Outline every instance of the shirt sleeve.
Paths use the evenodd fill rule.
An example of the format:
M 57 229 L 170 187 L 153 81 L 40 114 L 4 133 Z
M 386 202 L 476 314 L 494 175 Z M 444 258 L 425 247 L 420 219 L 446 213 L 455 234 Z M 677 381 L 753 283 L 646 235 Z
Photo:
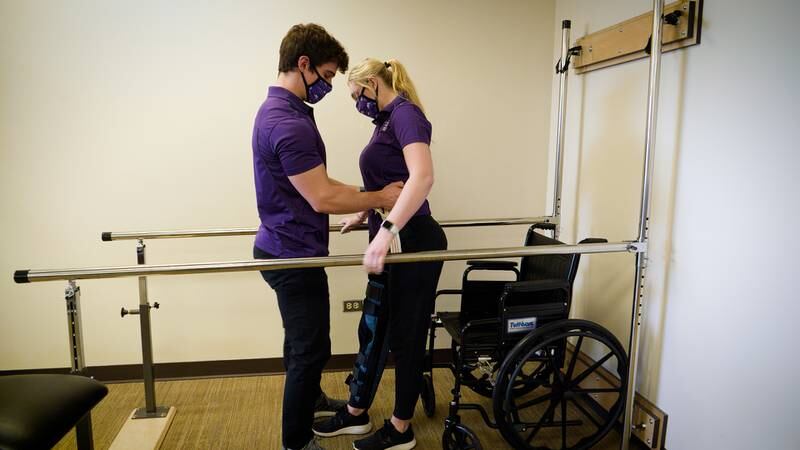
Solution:
M 391 119 L 394 132 L 397 140 L 402 148 L 413 143 L 424 143 L 429 145 L 431 141 L 432 127 L 422 111 L 415 105 L 411 103 L 407 103 L 398 106 L 393 112 Z
M 287 176 L 292 176 L 300 174 L 312 169 L 324 163 L 315 130 L 301 121 L 285 120 L 273 130 L 272 136 L 275 152 Z

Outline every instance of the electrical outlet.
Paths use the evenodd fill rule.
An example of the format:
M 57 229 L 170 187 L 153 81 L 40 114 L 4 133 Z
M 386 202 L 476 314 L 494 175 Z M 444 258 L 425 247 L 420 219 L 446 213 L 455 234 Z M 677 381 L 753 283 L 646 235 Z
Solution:
M 343 305 L 344 307 L 343 312 L 357 312 L 363 310 L 363 300 L 344 300 Z

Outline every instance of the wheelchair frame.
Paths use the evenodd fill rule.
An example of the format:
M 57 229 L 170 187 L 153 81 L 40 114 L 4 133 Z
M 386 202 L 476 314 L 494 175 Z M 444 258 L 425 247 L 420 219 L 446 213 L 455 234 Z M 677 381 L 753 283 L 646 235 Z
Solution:
M 542 446 L 530 447 L 529 442 L 544 428 L 561 427 L 562 448 L 588 448 L 603 438 L 617 422 L 622 411 L 628 360 L 621 345 L 609 331 L 592 322 L 569 320 L 572 298 L 572 286 L 577 274 L 580 255 L 571 255 L 560 266 L 557 260 L 546 263 L 545 269 L 531 259 L 523 259 L 519 271 L 514 261 L 469 261 L 462 277 L 462 289 L 439 290 L 436 296 L 461 294 L 462 302 L 459 312 L 436 312 L 431 317 L 423 387 L 420 393 L 426 415 L 431 418 L 435 411 L 435 391 L 433 385 L 433 367 L 448 367 L 455 380 L 442 440 L 444 450 L 481 449 L 480 441 L 475 433 L 461 422 L 460 410 L 477 410 L 487 427 L 499 430 L 506 440 L 517 448 L 546 449 Z M 612 358 L 623 382 L 615 388 L 589 388 L 579 385 Z M 594 340 L 611 350 L 600 363 L 575 371 L 584 339 Z M 433 364 L 436 328 L 445 328 L 453 339 L 451 363 Z M 461 386 L 466 386 L 480 395 L 494 399 L 494 421 L 481 404 L 461 402 Z M 547 245 L 559 242 L 536 233 L 536 229 L 553 230 L 552 224 L 534 224 L 529 229 L 525 241 L 526 246 Z M 515 281 L 471 280 L 470 274 L 477 271 L 505 271 L 515 273 Z M 567 427 L 585 426 L 587 420 L 597 427 L 593 433 L 580 438 L 575 447 L 568 447 Z M 519 418 L 522 410 L 548 401 L 550 405 L 539 419 L 527 422 Z M 590 396 L 600 394 L 607 395 L 616 394 L 616 400 L 606 415 Z M 536 400 L 517 405 L 514 399 L 534 392 L 541 387 L 550 391 Z M 572 350 L 567 368 L 567 337 L 577 338 L 577 345 Z M 520 367 L 533 361 L 539 364 L 528 377 Z M 479 344 L 472 343 L 472 329 L 483 330 Z M 563 335 L 542 345 L 539 341 L 551 338 L 550 329 Z M 527 295 L 526 302 L 510 302 L 516 294 Z M 586 239 L 580 244 L 606 242 L 602 239 Z M 524 329 L 512 332 L 512 325 L 521 323 Z M 476 369 L 484 374 L 479 378 L 471 375 Z M 561 404 L 559 419 L 555 419 L 556 407 Z M 529 430 L 531 434 L 525 439 L 519 436 Z M 556 259 L 557 254 L 538 257 Z M 574 418 L 569 420 L 570 405 Z M 540 347 L 528 352 L 531 345 Z M 480 308 L 484 302 L 489 308 Z

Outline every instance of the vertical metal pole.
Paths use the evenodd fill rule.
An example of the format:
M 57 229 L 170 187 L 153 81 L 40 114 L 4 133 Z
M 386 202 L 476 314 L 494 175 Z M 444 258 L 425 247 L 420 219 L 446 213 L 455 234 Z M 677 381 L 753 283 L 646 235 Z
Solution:
M 68 324 L 68 334 L 70 342 L 71 368 L 71 374 L 86 376 L 86 369 L 84 355 L 83 332 L 80 303 L 80 288 L 74 281 L 70 280 L 65 290 L 65 296 Z M 91 414 L 87 413 L 76 425 L 76 438 L 79 450 L 89 450 L 93 449 L 93 440 L 91 420 Z
M 69 281 L 65 291 L 65 295 L 68 324 L 68 330 L 70 342 L 71 366 L 71 373 L 83 375 L 85 371 L 84 348 L 83 342 L 82 325 L 80 310 L 80 287 L 73 281 Z
M 559 76 L 559 94 L 557 120 L 556 157 L 554 179 L 554 189 L 552 207 L 552 216 L 557 219 L 555 228 L 553 232 L 554 239 L 558 239 L 560 232 L 561 198 L 562 192 L 563 168 L 563 151 L 565 136 L 566 102 L 567 96 L 567 84 L 568 66 L 566 66 L 569 57 L 571 20 L 564 20 L 562 23 L 562 43 Z
M 141 333 L 142 354 L 143 366 L 143 377 L 145 393 L 145 408 L 136 409 L 133 418 L 164 417 L 169 408 L 157 407 L 154 380 L 154 373 L 150 315 L 150 305 L 148 301 L 147 280 L 145 276 L 138 277 L 139 287 L 139 313 Z M 141 265 L 145 264 L 145 243 L 140 239 L 137 244 L 137 264 Z
M 653 165 L 653 155 L 656 135 L 657 115 L 659 95 L 662 41 L 662 33 L 664 0 L 653 0 L 652 42 L 651 47 L 647 113 L 645 150 L 638 241 L 647 244 L 648 234 Z M 636 388 L 639 344 L 642 308 L 644 296 L 644 288 L 645 272 L 647 265 L 647 252 L 636 254 L 636 263 L 634 293 L 633 299 L 629 345 L 629 376 L 626 397 L 626 405 L 621 449 L 628 450 L 632 428 L 632 419 Z

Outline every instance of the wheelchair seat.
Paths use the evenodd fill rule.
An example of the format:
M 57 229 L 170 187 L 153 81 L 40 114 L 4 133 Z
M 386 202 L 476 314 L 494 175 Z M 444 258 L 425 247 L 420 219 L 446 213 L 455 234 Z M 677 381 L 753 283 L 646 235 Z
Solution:
M 462 320 L 461 314 L 457 311 L 445 311 L 437 314 L 445 329 L 457 345 L 461 345 L 461 340 L 462 330 L 468 321 Z M 497 338 L 497 332 L 495 327 L 489 327 L 485 326 L 478 329 L 473 329 L 470 334 L 470 338 L 471 346 L 480 346 L 485 345 L 488 349 L 492 349 L 496 346 Z

